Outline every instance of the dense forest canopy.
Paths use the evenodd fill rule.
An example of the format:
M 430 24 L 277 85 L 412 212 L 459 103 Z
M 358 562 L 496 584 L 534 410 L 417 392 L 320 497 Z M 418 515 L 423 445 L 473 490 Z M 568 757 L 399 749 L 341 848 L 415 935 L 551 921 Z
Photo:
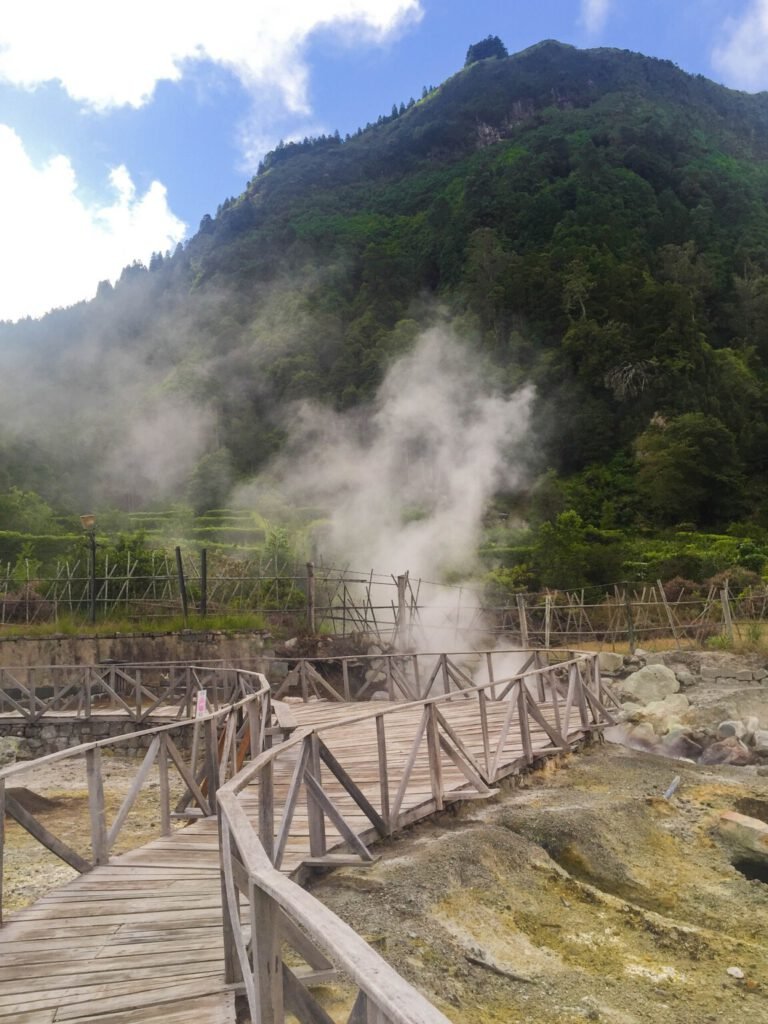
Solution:
M 0 423 L 0 488 L 5 526 L 24 530 L 46 507 L 71 512 L 93 503 L 133 508 L 181 499 L 201 511 L 225 504 L 236 482 L 253 477 L 281 450 L 291 403 L 309 398 L 337 411 L 366 408 L 392 363 L 435 321 L 447 322 L 471 346 L 493 392 L 508 396 L 526 383 L 536 386 L 527 497 L 496 501 L 496 509 L 534 524 L 575 524 L 580 531 L 719 530 L 762 539 L 768 523 L 768 95 L 736 93 L 661 60 L 609 49 L 582 51 L 550 40 L 510 57 L 499 39 L 492 37 L 470 47 L 464 69 L 345 139 L 336 134 L 277 147 L 239 197 L 227 199 L 184 246 L 125 269 L 117 284 L 102 283 L 94 300 L 32 321 L 0 325 L 2 419 Z

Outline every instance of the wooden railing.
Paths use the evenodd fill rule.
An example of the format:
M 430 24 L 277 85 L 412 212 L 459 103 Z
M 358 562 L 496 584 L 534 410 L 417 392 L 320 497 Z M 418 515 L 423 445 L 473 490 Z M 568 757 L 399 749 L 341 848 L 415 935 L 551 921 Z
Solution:
M 194 711 L 197 691 L 206 690 L 209 705 L 215 710 L 229 705 L 251 692 L 247 671 L 236 674 L 219 664 L 142 663 L 134 665 L 124 664 L 61 666 L 37 666 L 21 669 L 0 667 L 0 717 L 15 717 L 27 723 L 36 722 L 48 715 L 88 720 L 96 711 L 101 717 L 112 712 L 137 724 L 145 723 L 152 715 L 162 714 L 164 718 L 190 718 Z
M 284 941 L 307 961 L 309 979 L 339 966 L 360 990 L 347 1023 L 372 1022 L 379 1024 L 436 1024 L 447 1019 L 392 970 L 364 941 L 280 871 L 302 796 L 306 817 L 295 832 L 309 831 L 309 850 L 303 864 L 321 865 L 373 859 L 367 844 L 443 808 L 449 801 L 491 796 L 499 780 L 539 758 L 570 749 L 572 743 L 611 722 L 596 655 L 579 655 L 551 665 L 528 663 L 519 674 L 412 702 L 384 704 L 373 713 L 353 714 L 336 724 L 297 730 L 289 740 L 264 752 L 219 790 L 219 823 L 223 881 L 226 981 L 243 986 L 253 1021 L 283 1022 L 286 1009 L 304 1024 L 333 1023 L 296 972 L 281 959 Z M 364 729 L 375 730 L 375 761 L 333 751 L 333 737 Z M 258 786 L 258 828 L 253 827 L 238 798 L 251 784 Z M 417 763 L 422 777 L 426 767 L 430 796 L 406 799 Z M 366 821 L 363 829 L 352 825 L 339 807 L 340 795 Z M 290 779 L 280 808 L 276 806 L 277 776 Z M 480 733 L 481 749 L 471 749 L 470 735 Z M 338 833 L 339 841 L 329 844 L 326 827 Z M 331 849 L 345 848 L 343 862 Z M 241 896 L 246 901 L 244 926 Z M 545 740 L 533 742 L 533 733 Z
M 147 785 L 152 768 L 157 764 L 158 821 L 159 835 L 170 835 L 173 819 L 191 820 L 216 814 L 218 787 L 241 768 L 247 756 L 253 757 L 264 750 L 271 731 L 271 696 L 268 682 L 263 675 L 238 669 L 218 669 L 218 693 L 238 698 L 209 712 L 161 726 L 79 745 L 27 762 L 20 762 L 0 770 L 0 921 L 2 925 L 3 887 L 3 861 L 6 814 L 49 851 L 81 874 L 110 861 L 110 855 L 141 790 Z M 90 824 L 90 853 L 85 855 L 54 834 L 12 794 L 11 786 L 32 770 L 59 761 L 84 760 L 87 781 Z M 135 743 L 139 737 L 149 744 L 145 756 L 138 764 L 132 781 L 110 825 L 106 812 L 102 752 L 106 747 L 119 751 L 122 746 Z M 171 796 L 170 771 L 178 772 L 183 792 L 175 804 Z M 185 742 L 179 742 L 179 732 L 186 733 Z
M 274 665 L 283 664 L 289 670 L 275 689 L 276 699 L 289 695 L 300 696 L 305 702 L 312 697 L 338 701 L 368 701 L 375 694 L 390 701 L 419 700 L 441 692 L 445 694 L 474 687 L 476 674 L 481 673 L 490 681 L 503 675 L 511 675 L 504 667 L 512 659 L 518 662 L 514 671 L 519 674 L 574 658 L 573 651 L 531 650 L 526 648 L 455 652 L 450 654 L 431 652 L 406 653 L 394 652 L 291 659 L 266 657 L 261 660 L 268 675 Z

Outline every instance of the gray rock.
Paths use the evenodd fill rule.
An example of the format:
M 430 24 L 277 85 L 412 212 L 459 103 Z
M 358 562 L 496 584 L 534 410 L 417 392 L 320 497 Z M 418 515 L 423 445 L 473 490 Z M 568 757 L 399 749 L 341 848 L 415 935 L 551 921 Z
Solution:
M 649 702 L 662 700 L 669 695 L 679 692 L 680 684 L 674 672 L 662 664 L 644 667 L 633 673 L 619 684 L 620 691 L 632 701 L 648 704 Z
M 671 731 L 661 739 L 663 751 L 666 756 L 697 761 L 703 753 L 702 746 L 695 742 L 686 729 L 676 729 Z
M 682 689 L 688 689 L 696 685 L 697 680 L 689 670 L 684 668 L 674 669 L 675 675 L 679 682 Z
M 600 652 L 598 655 L 598 663 L 601 672 L 610 673 L 614 673 L 621 670 L 624 664 L 624 659 L 622 655 L 611 652 Z
M 14 763 L 17 759 L 22 742 L 18 737 L 0 737 L 0 767 Z
M 768 756 L 768 730 L 758 729 L 753 733 L 752 740 L 753 748 L 756 755 L 761 756 Z
M 735 737 L 740 740 L 745 737 L 747 733 L 747 729 L 744 723 L 740 720 L 728 720 L 720 723 L 717 729 L 717 735 L 719 739 L 724 739 L 730 737 Z
M 700 759 L 700 764 L 709 765 L 726 764 L 742 766 L 752 763 L 752 751 L 736 737 L 728 737 L 709 746 L 703 753 Z
M 768 777 L 768 764 L 757 768 L 756 774 L 761 777 Z

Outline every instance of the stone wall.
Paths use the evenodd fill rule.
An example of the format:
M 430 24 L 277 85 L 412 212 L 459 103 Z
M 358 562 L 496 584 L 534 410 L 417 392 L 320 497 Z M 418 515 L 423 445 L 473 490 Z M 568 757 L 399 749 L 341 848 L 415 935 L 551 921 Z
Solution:
M 131 723 L 124 720 L 108 720 L 102 719 L 58 721 L 43 719 L 34 723 L 22 722 L 0 724 L 0 748 L 4 747 L 3 740 L 13 737 L 20 739 L 18 747 L 14 744 L 16 760 L 30 760 L 83 743 L 131 734 L 138 731 Z M 152 736 L 138 737 L 121 743 L 117 749 L 125 756 L 137 755 L 145 750 L 151 742 Z M 193 729 L 189 727 L 180 727 L 172 730 L 170 734 L 177 747 L 187 749 L 191 744 Z M 141 728 L 147 729 L 153 726 L 148 724 Z
M 229 662 L 249 662 L 259 657 L 264 651 L 265 634 L 258 632 L 239 633 L 235 634 L 211 631 L 190 631 L 178 633 L 141 634 L 102 636 L 53 636 L 41 638 L 0 639 L 0 666 L 11 669 L 50 665 L 62 666 L 99 664 L 106 662 L 138 663 L 223 660 Z

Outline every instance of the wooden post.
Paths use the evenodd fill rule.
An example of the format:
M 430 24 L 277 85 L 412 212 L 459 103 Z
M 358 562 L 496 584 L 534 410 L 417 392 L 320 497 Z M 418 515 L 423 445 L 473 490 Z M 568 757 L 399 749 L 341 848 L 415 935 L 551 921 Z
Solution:
M 208 787 L 206 796 L 212 813 L 216 811 L 216 794 L 218 789 L 219 777 L 217 754 L 217 731 L 213 719 L 209 718 L 203 722 L 205 741 L 206 774 Z
M 351 699 L 349 678 L 348 659 L 343 657 L 342 662 L 343 688 L 344 700 L 348 703 Z
M 107 864 L 109 860 L 101 763 L 101 750 L 98 746 L 86 751 L 86 766 L 88 789 L 89 808 L 91 824 L 91 837 L 93 861 L 95 865 Z
M 397 576 L 397 596 L 398 600 L 396 630 L 394 640 L 395 646 L 407 647 L 410 641 L 406 624 L 406 594 L 408 574 Z
M 632 656 L 636 650 L 634 626 L 632 611 L 632 607 L 629 589 L 629 585 L 625 584 L 624 596 L 627 620 L 627 639 L 629 652 Z
M 161 835 L 166 836 L 171 835 L 170 804 L 170 794 L 166 737 L 166 733 L 159 733 L 158 759 L 159 791 L 161 826 Z
M 310 849 L 311 857 L 324 857 L 327 851 L 324 815 L 323 809 L 305 786 L 306 791 Z M 305 741 L 309 746 L 310 752 L 306 770 L 308 774 L 312 775 L 318 784 L 322 786 L 321 777 L 321 767 L 319 749 L 319 738 L 313 732 Z
M 521 644 L 522 649 L 528 649 L 529 645 L 528 626 L 526 613 L 525 598 L 523 594 L 517 594 L 516 599 L 519 617 Z
M 388 833 L 392 834 L 392 825 L 390 807 L 388 768 L 386 745 L 385 725 L 383 715 L 379 714 L 375 720 L 376 727 L 381 806 L 381 815 L 385 823 Z
M 667 600 L 661 579 L 657 579 L 657 584 L 660 596 L 664 606 L 669 624 L 678 649 L 681 647 L 680 638 L 675 625 L 671 609 Z
M 175 551 L 176 563 L 179 591 L 181 601 L 184 624 L 187 625 L 188 615 L 188 601 L 184 575 L 182 556 L 180 547 L 176 546 Z
M 725 633 L 729 641 L 733 641 L 734 635 L 729 596 L 728 584 L 726 580 L 726 585 L 720 591 L 720 596 L 723 613 L 723 622 Z
M 306 604 L 307 628 L 309 635 L 314 636 L 316 631 L 315 620 L 315 580 L 314 565 L 311 561 L 306 563 L 307 581 Z
M 262 845 L 270 861 L 274 864 L 274 812 L 273 801 L 274 797 L 273 784 L 273 762 L 270 760 L 265 762 L 259 773 L 259 837 Z
M 249 918 L 251 937 L 251 959 L 259 1024 L 281 1024 L 285 1018 L 283 1003 L 283 983 L 281 953 L 280 909 L 276 901 L 251 881 L 248 886 Z
M 2 926 L 3 920 L 3 874 L 5 819 L 5 780 L 0 778 L 0 926 Z
M 208 578 L 207 555 L 207 548 L 202 548 L 200 556 L 201 560 L 200 585 L 200 599 L 199 612 L 201 617 L 205 618 L 207 614 L 207 594 Z
M 437 810 L 444 810 L 442 767 L 436 705 L 433 703 L 428 704 L 427 739 L 428 755 L 431 787 Z
M 544 645 L 546 649 L 550 649 L 551 639 L 551 630 L 552 602 L 551 595 L 547 594 L 545 597 L 545 626 Z

